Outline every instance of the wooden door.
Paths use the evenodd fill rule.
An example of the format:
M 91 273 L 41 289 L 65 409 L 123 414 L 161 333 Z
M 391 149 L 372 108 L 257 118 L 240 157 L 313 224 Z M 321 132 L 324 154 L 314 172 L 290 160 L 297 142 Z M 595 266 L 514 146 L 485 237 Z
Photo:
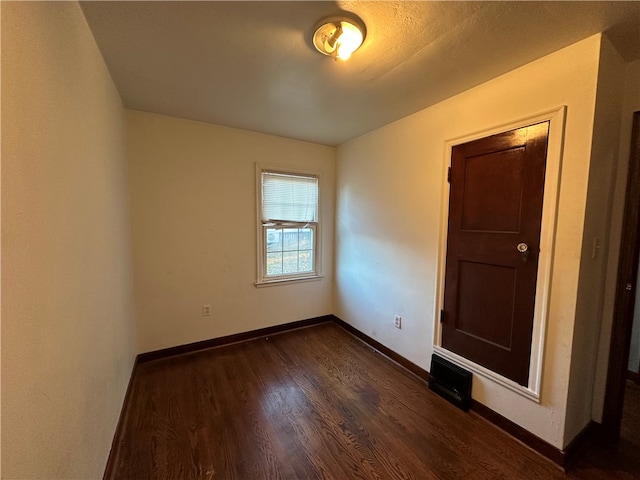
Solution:
M 452 150 L 450 178 L 450 197 L 442 335 L 443 347 L 525 386 L 528 382 L 542 212 L 542 206 L 549 122 L 543 122 L 456 146 Z

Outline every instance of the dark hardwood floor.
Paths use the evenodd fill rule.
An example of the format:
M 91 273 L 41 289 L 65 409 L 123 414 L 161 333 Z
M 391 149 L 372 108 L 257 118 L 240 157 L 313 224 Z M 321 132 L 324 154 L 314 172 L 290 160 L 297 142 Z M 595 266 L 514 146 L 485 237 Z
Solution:
M 139 364 L 134 372 L 128 405 L 124 413 L 120 442 L 115 446 L 106 478 L 113 479 L 375 479 L 571 479 L 640 478 L 638 458 L 612 460 L 610 452 L 597 451 L 581 460 L 568 475 L 548 460 L 535 453 L 476 414 L 462 412 L 428 390 L 425 383 L 375 351 L 337 325 L 331 322 L 254 341 Z
M 640 386 L 627 381 L 625 394 L 620 441 L 616 446 L 595 447 L 577 463 L 570 473 L 572 478 L 601 479 L 640 479 Z
M 640 456 L 640 384 L 627 380 L 626 385 L 622 423 L 621 434 L 621 440 L 629 443 L 639 450 L 637 454 Z

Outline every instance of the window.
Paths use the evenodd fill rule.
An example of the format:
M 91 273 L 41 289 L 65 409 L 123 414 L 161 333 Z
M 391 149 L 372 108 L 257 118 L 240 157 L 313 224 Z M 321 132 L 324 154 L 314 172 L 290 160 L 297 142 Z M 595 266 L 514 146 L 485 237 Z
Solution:
M 319 183 L 317 175 L 296 173 L 274 170 L 258 167 L 258 213 L 259 219 L 258 284 L 278 282 L 290 280 L 314 278 L 319 276 L 318 260 L 318 214 Z

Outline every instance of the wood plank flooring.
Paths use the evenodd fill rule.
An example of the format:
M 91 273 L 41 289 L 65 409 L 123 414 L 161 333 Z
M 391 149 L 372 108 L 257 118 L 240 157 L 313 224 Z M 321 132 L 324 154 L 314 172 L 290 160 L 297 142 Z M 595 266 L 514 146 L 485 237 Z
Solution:
M 580 462 L 568 476 L 550 462 L 473 413 L 462 412 L 428 390 L 426 384 L 375 351 L 332 322 L 235 345 L 139 364 L 134 372 L 119 445 L 114 446 L 109 479 L 240 479 L 244 480 L 277 479 L 571 479 L 640 478 L 638 463 L 626 463 L 621 471 L 618 465 L 598 465 L 598 456 Z
M 627 380 L 624 403 L 622 423 L 621 434 L 621 441 L 629 443 L 638 449 L 640 455 L 640 385 Z

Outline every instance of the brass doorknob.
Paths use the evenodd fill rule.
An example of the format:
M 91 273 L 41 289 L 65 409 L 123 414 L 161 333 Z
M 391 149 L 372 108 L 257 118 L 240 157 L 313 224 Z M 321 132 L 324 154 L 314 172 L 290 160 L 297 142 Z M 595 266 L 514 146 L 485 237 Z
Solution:
M 517 250 L 521 255 L 522 259 L 522 263 L 527 263 L 529 251 L 529 246 L 525 243 L 523 242 L 518 244 L 516 248 Z

